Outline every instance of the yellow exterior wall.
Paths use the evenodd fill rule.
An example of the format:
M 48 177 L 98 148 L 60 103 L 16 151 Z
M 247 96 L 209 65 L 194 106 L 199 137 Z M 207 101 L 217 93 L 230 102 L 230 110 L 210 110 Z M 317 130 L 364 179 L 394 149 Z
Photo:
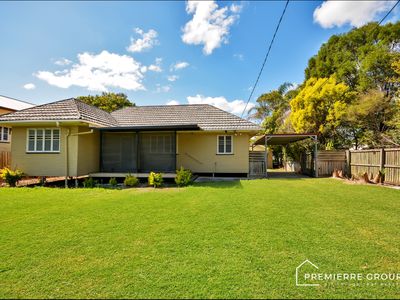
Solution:
M 79 135 L 73 135 L 79 132 L 86 132 L 90 131 L 89 127 L 83 126 L 60 127 L 61 131 L 60 142 L 60 153 L 26 153 L 27 131 L 28 128 L 36 128 L 33 126 L 28 127 L 13 127 L 13 136 L 11 149 L 12 153 L 11 155 L 12 167 L 20 169 L 28 176 L 65 176 L 66 172 L 66 138 L 69 128 L 70 134 L 68 141 L 68 176 L 77 176 L 86 175 L 90 173 L 99 171 L 99 135 L 98 130 L 91 134 Z M 50 126 L 40 126 L 39 128 L 55 128 Z
M 97 172 L 99 171 L 100 141 L 100 136 L 99 132 L 95 130 L 93 134 L 88 134 L 80 135 L 78 141 L 78 161 L 77 166 L 78 170 L 77 172 L 78 176 L 82 175 L 86 175 L 90 173 Z M 87 132 L 91 130 L 86 127 L 79 127 L 79 132 Z
M 32 127 L 14 127 L 12 132 L 13 134 L 11 146 L 11 167 L 20 169 L 28 176 L 65 176 L 66 156 L 66 136 L 68 131 L 66 127 L 61 127 L 60 144 L 60 153 L 26 153 L 27 133 L 27 128 L 36 128 L 31 126 Z M 74 136 L 70 136 L 68 141 L 69 151 L 69 176 L 76 176 L 77 172 L 77 159 L 78 137 Z M 71 134 L 78 132 L 78 126 L 68 127 Z M 40 128 L 55 128 L 54 127 L 47 127 L 37 127 Z
M 217 154 L 217 135 L 227 135 L 224 133 L 189 132 L 187 133 L 177 133 L 177 168 L 183 167 L 189 169 L 193 172 L 204 173 L 248 173 L 249 169 L 249 135 L 245 133 L 239 133 L 236 135 L 233 134 L 233 154 Z
M 6 151 L 8 151 L 6 152 L 11 151 L 11 143 L 7 142 L 0 142 L 0 152 Z

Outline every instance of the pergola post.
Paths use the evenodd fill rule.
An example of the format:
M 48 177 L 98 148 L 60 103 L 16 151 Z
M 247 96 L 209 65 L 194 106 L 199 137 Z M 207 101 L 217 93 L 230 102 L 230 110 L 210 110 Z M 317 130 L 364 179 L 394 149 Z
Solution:
M 271 138 L 266 135 L 265 136 L 265 158 L 264 156 L 265 160 L 265 176 L 267 179 L 268 175 L 268 160 L 269 156 L 268 145 L 268 140 Z
M 318 154 L 318 143 L 317 136 L 314 136 L 314 174 L 317 179 L 318 175 L 318 160 L 317 162 Z
M 265 157 L 264 155 L 265 161 L 265 176 L 267 179 L 268 175 L 268 170 L 267 172 L 268 166 L 268 150 L 267 148 L 268 144 L 268 140 L 266 134 L 265 137 Z

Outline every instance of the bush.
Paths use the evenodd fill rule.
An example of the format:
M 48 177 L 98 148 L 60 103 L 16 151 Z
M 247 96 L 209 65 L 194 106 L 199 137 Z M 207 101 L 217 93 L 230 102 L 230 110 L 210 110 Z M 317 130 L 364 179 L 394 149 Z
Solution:
M 139 183 L 139 181 L 137 177 L 130 175 L 126 176 L 126 177 L 124 181 L 124 185 L 128 187 L 134 187 L 138 185 Z
M 97 182 L 98 181 L 96 181 L 91 177 L 87 177 L 89 178 L 85 178 L 83 182 L 83 187 L 86 188 L 94 188 L 96 186 Z
M 161 187 L 163 183 L 163 181 L 162 174 L 160 173 L 150 172 L 150 174 L 148 180 L 149 185 L 155 187 L 153 188 Z
M 184 169 L 181 165 L 181 168 L 175 172 L 177 173 L 175 179 L 176 184 L 180 187 L 186 186 L 192 183 L 192 172 L 189 170 Z
M 117 178 L 112 177 L 114 178 L 110 178 L 109 183 L 112 187 L 116 187 L 118 183 L 116 179 Z
M 21 170 L 15 169 L 17 170 L 12 170 L 6 167 L 0 170 L 1 178 L 11 187 L 15 187 L 19 180 L 21 180 L 23 176 L 23 172 Z

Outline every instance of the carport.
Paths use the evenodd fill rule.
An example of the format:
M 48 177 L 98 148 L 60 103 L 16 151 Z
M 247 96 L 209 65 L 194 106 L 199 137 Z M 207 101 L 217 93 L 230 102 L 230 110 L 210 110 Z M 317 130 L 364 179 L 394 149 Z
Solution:
M 265 161 L 265 166 L 267 167 L 268 158 L 268 146 L 275 145 L 280 145 L 285 146 L 292 143 L 311 138 L 314 142 L 313 165 L 313 173 L 314 177 L 318 177 L 318 169 L 316 168 L 317 164 L 317 156 L 318 150 L 317 145 L 318 141 L 317 134 L 313 133 L 307 133 L 301 134 L 290 133 L 286 134 L 267 134 L 260 137 L 252 144 L 255 145 L 265 145 L 265 155 L 264 157 Z M 265 170 L 265 177 L 268 177 L 268 168 L 266 167 Z

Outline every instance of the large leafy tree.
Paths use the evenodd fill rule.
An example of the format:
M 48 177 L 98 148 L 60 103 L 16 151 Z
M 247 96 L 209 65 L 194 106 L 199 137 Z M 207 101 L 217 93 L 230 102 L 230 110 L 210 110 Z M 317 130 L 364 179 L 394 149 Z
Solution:
M 119 93 L 104 92 L 100 95 L 91 96 L 91 95 L 78 97 L 79 100 L 86 103 L 97 107 L 108 112 L 111 112 L 125 107 L 134 106 L 135 104 L 128 100 L 127 94 Z
M 376 88 L 389 94 L 394 92 L 394 86 L 388 79 L 394 75 L 394 71 L 391 67 L 395 54 L 400 51 L 400 21 L 394 24 L 390 23 L 381 27 L 376 23 L 370 23 L 362 27 L 354 29 L 347 33 L 340 35 L 333 35 L 326 43 L 322 45 L 317 55 L 311 58 L 305 71 L 306 81 L 312 77 L 319 78 L 329 77 L 335 74 L 340 82 L 344 82 L 353 90 L 364 92 L 370 89 Z
M 356 148 L 360 145 L 367 145 L 371 147 L 381 146 L 386 144 L 388 138 L 384 135 L 396 125 L 391 123 L 396 112 L 396 103 L 389 97 L 385 93 L 378 90 L 369 90 L 368 92 L 360 94 L 354 102 L 348 106 L 344 119 L 345 121 L 345 127 L 349 127 L 349 130 L 354 134 L 353 139 L 353 143 Z
M 329 142 L 338 143 L 339 134 L 337 130 L 341 124 L 347 108 L 354 98 L 356 93 L 350 91 L 350 89 L 346 84 L 337 82 L 335 76 L 328 78 L 311 78 L 306 81 L 304 86 L 294 99 L 290 102 L 291 112 L 290 119 L 292 125 L 296 132 L 302 133 L 307 132 L 315 132 L 321 135 L 320 139 L 323 144 Z

